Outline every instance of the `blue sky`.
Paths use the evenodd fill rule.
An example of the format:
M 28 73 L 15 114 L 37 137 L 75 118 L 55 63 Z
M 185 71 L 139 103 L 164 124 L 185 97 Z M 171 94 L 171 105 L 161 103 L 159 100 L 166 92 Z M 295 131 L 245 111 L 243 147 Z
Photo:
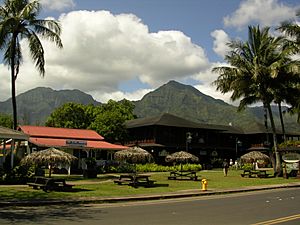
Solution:
M 17 90 L 18 94 L 39 86 L 51 87 L 56 90 L 65 89 L 79 89 L 90 94 L 98 101 L 105 102 L 110 99 L 119 100 L 125 98 L 132 100 L 139 100 L 145 94 L 166 83 L 170 80 L 175 80 L 185 84 L 190 84 L 205 94 L 221 99 L 232 104 L 229 99 L 230 95 L 223 95 L 215 90 L 211 83 L 217 78 L 217 74 L 211 74 L 211 68 L 224 64 L 223 59 L 227 51 L 226 43 L 231 39 L 247 39 L 247 25 L 277 26 L 282 20 L 295 19 L 295 10 L 300 7 L 299 1 L 293 0 L 167 0 L 41 0 L 43 8 L 40 18 L 53 17 L 61 22 L 63 32 L 61 37 L 64 45 L 63 49 L 59 50 L 53 45 L 45 41 L 46 76 L 41 78 L 34 67 L 29 56 L 26 41 L 22 42 L 24 60 L 17 82 Z M 9 72 L 6 65 L 0 64 L 0 72 L 3 84 L 0 88 L 0 102 L 10 97 L 10 87 Z

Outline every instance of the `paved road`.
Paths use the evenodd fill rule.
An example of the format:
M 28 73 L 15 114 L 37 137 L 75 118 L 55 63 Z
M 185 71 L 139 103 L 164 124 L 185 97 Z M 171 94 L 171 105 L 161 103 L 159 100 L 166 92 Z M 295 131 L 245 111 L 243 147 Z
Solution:
M 268 224 L 300 224 L 300 188 L 293 188 L 289 189 L 282 189 L 225 195 L 204 196 L 191 198 L 153 201 L 122 203 L 91 205 L 75 205 L 53 206 L 0 208 L 0 224 L 54 224 L 58 225 L 79 224 L 86 224 L 91 225 L 95 224 L 116 225 L 120 224 L 125 225 L 169 225 L 230 224 L 255 224 L 259 225 Z

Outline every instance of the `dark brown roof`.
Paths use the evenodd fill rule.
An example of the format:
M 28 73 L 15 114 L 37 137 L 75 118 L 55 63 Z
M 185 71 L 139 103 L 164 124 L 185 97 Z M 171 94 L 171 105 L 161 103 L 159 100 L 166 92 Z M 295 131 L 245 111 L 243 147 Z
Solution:
M 204 124 L 191 121 L 168 113 L 165 113 L 158 116 L 142 118 L 131 120 L 126 122 L 125 124 L 127 128 L 143 127 L 144 126 L 159 125 L 163 126 L 180 127 L 191 128 L 206 129 L 222 131 L 231 131 L 235 130 L 235 132 L 237 132 L 236 128 L 230 126 L 226 126 L 209 124 Z M 243 131 L 238 130 L 241 132 Z

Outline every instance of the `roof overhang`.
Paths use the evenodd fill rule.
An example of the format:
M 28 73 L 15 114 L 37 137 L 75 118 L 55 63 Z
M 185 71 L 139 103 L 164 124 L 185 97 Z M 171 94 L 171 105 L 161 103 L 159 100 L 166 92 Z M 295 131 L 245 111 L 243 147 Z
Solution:
M 1 127 L 0 125 L 0 139 L 6 139 L 23 140 L 28 140 L 29 138 L 30 137 L 22 132 L 14 130 L 4 127 Z
M 40 147 L 52 147 L 61 148 L 78 149 L 91 150 L 89 149 L 106 150 L 122 150 L 128 148 L 128 147 L 120 145 L 114 144 L 109 143 L 105 141 L 93 141 L 87 140 L 85 141 L 81 140 L 76 144 L 73 139 L 72 141 L 74 142 L 70 144 L 69 139 L 65 139 L 45 138 L 37 138 L 31 137 L 33 138 L 29 138 L 29 142 L 36 145 Z

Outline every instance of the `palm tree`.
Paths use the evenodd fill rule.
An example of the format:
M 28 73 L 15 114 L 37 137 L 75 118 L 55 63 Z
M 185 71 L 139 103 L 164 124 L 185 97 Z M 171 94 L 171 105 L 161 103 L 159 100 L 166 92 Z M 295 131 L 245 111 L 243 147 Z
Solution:
M 42 37 L 54 42 L 59 48 L 62 48 L 62 43 L 60 37 L 61 29 L 59 23 L 53 20 L 46 20 L 36 19 L 40 11 L 40 4 L 38 0 L 31 1 L 29 0 L 5 0 L 4 3 L 0 8 L 0 49 L 4 51 L 4 63 L 10 66 L 11 74 L 11 87 L 14 129 L 17 129 L 17 109 L 16 104 L 15 83 L 19 72 L 19 68 L 22 62 L 22 58 L 21 39 L 28 39 L 28 44 L 32 58 L 41 76 L 44 76 L 45 72 L 44 65 L 45 65 L 44 54 L 44 50 L 41 42 L 39 38 Z
M 277 29 L 285 34 L 286 38 L 286 40 L 285 38 L 286 44 L 285 45 L 289 47 L 291 54 L 296 54 L 300 52 L 300 27 L 296 20 L 288 20 L 290 21 L 285 21 L 281 23 L 281 24 Z M 300 96 L 299 92 L 300 86 L 298 81 L 298 87 L 295 88 L 299 90 L 295 92 L 299 93 L 296 96 L 292 95 L 289 96 L 291 107 L 289 111 L 293 114 L 297 112 L 298 116 L 297 122 L 300 123 Z M 300 10 L 298 10 L 296 14 L 297 17 L 300 18 Z M 299 78 L 299 70 L 298 72 L 298 80 Z
M 277 29 L 285 34 L 286 36 L 291 38 L 292 39 L 287 39 L 288 43 L 292 46 L 294 47 L 294 51 L 297 53 L 299 53 L 300 49 L 300 27 L 296 20 L 288 20 L 290 21 L 285 21 L 281 23 L 281 24 Z M 296 14 L 297 17 L 300 18 L 300 10 L 298 10 Z
M 271 108 L 271 104 L 274 99 L 273 89 L 272 85 L 277 76 L 274 69 L 279 65 L 282 58 L 281 51 L 278 50 L 282 45 L 283 39 L 279 37 L 275 38 L 270 36 L 268 27 L 261 29 L 257 25 L 257 27 L 250 26 L 248 32 L 248 41 L 244 42 L 240 41 L 231 41 L 228 45 L 231 49 L 230 53 L 224 58 L 231 66 L 216 67 L 212 70 L 221 74 L 214 83 L 217 87 L 217 89 L 223 93 L 232 92 L 231 99 L 234 100 L 241 99 L 238 110 L 242 110 L 248 105 L 260 102 L 267 108 L 269 115 L 273 137 L 274 150 L 276 159 L 275 171 L 278 176 L 281 172 L 281 163 L 277 145 L 277 139 L 274 120 Z
M 282 130 L 284 141 L 286 140 L 286 136 L 285 129 L 282 112 L 282 103 L 284 102 L 290 105 L 295 105 L 295 103 L 293 103 L 293 99 L 300 99 L 300 91 L 299 87 L 300 83 L 299 68 L 299 62 L 297 61 L 291 60 L 287 54 L 286 60 L 280 65 L 278 65 L 274 72 L 277 73 L 276 78 L 272 84 L 274 97 L 274 101 L 278 106 L 279 113 Z

